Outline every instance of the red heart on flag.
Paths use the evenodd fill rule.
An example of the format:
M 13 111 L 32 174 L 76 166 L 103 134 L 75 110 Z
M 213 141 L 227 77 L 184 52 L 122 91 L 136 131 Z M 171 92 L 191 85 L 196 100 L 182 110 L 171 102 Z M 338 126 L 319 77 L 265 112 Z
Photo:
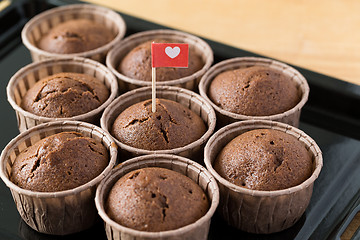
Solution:
M 175 67 L 184 68 L 188 67 L 188 57 L 189 53 L 188 44 L 184 43 L 152 43 L 151 49 L 152 53 L 152 67 L 156 68 L 157 67 Z

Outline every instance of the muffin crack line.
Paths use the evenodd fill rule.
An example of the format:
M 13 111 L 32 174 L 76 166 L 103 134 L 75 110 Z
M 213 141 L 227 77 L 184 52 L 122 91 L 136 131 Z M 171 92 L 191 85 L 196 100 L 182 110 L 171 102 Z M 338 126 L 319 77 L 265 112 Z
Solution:
M 150 117 L 146 117 L 142 119 L 138 119 L 136 118 L 131 120 L 124 128 L 126 128 L 132 125 L 135 125 L 136 123 L 140 123 L 139 124 L 144 122 L 150 119 L 148 118 Z

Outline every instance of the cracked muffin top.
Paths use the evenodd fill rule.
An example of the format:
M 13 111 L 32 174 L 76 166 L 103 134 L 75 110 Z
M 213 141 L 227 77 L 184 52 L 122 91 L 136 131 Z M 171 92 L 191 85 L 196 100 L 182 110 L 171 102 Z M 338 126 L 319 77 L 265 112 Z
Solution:
M 313 171 L 313 164 L 311 156 L 303 143 L 291 135 L 277 130 L 269 129 L 256 129 L 244 133 L 235 138 L 224 147 L 217 157 L 214 163 L 214 168 L 223 178 L 236 185 L 250 189 L 268 191 L 284 189 L 298 185 L 310 177 Z
M 105 169 L 109 162 L 109 157 L 107 149 L 102 144 L 91 138 L 85 137 L 81 134 L 77 132 L 63 132 L 47 137 L 39 141 L 25 149 L 16 157 L 11 170 L 11 181 L 15 184 L 24 189 L 42 192 L 52 192 L 68 190 L 75 188 L 88 182 L 99 175 Z
M 114 185 L 110 191 L 105 206 L 106 211 L 110 218 L 122 225 L 130 228 L 142 231 L 156 232 L 176 229 L 185 226 L 194 222 L 206 214 L 209 207 L 209 202 L 205 193 L 196 183 L 186 176 L 174 171 L 163 168 L 150 167 L 136 170 L 128 173 L 119 179 Z
M 75 53 L 84 52 L 98 48 L 108 43 L 114 39 L 115 35 L 108 29 L 103 25 L 87 19 L 74 19 L 62 23 L 58 25 L 53 28 L 44 36 L 40 39 L 38 43 L 38 47 L 43 50 L 54 53 L 63 54 L 68 54 Z
M 58 73 L 47 77 L 39 81 L 27 91 L 21 102 L 21 107 L 25 110 L 40 116 L 56 118 L 61 118 L 70 117 L 86 113 L 97 108 L 109 98 L 109 91 L 105 85 L 99 80 L 89 75 L 76 73 L 63 72 L 65 73 Z
M 248 116 L 267 116 L 282 113 L 294 107 L 301 100 L 301 95 L 298 90 L 295 82 L 281 72 L 271 68 L 262 66 L 251 66 L 253 67 L 241 68 L 223 72 L 216 76 L 209 86 L 208 94 L 210 99 L 221 108 L 227 111 Z
M 165 99 L 156 99 L 156 112 L 152 113 L 152 101 L 151 99 L 132 105 L 119 114 L 119 115 L 115 120 L 112 127 L 112 135 L 123 143 L 138 148 L 148 150 L 159 150 L 172 149 L 184 146 L 201 138 L 201 137 L 206 131 L 206 127 L 202 119 L 195 113 L 181 104 L 177 102 Z
M 161 43 L 165 43 L 170 42 L 164 40 L 158 39 L 145 42 L 139 45 L 130 51 L 123 59 L 120 63 L 118 67 L 118 71 L 128 77 L 139 80 L 148 81 L 152 81 L 151 51 L 151 42 Z M 171 67 L 157 68 L 156 73 L 156 81 L 164 81 L 173 80 L 189 76 L 198 71 L 203 67 L 205 63 L 200 55 L 196 53 L 194 49 L 189 45 L 189 61 L 188 68 L 173 68 Z

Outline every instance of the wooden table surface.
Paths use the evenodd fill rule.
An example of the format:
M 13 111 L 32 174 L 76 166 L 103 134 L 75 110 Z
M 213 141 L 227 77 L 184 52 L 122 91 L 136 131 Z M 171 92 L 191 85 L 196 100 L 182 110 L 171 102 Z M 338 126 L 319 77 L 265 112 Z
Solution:
M 274 0 L 270 1 L 262 0 L 166 0 L 87 0 L 90 2 L 109 7 L 122 12 L 164 25 L 178 29 L 246 50 L 270 57 L 360 85 L 360 1 L 354 0 L 341 1 L 331 0 L 296 0 L 292 1 L 284 0 Z

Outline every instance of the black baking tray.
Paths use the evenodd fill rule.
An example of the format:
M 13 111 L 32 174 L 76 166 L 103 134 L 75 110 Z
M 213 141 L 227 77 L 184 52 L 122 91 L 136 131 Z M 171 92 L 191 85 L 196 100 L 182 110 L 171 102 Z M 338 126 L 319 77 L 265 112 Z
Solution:
M 320 175 L 314 186 L 314 191 L 309 205 L 303 216 L 293 227 L 278 233 L 266 235 L 259 235 L 246 233 L 228 226 L 220 217 L 215 214 L 212 220 L 208 239 L 339 239 L 354 215 L 359 211 L 360 177 L 360 86 L 356 85 L 294 66 L 303 74 L 308 81 L 310 88 L 309 100 L 303 109 L 299 128 L 303 130 L 317 142 L 323 153 L 324 165 Z M 8 142 L 18 134 L 17 123 L 14 111 L 6 99 L 6 86 L 12 75 L 22 67 L 31 63 L 30 53 L 22 44 L 20 35 L 23 26 L 33 16 L 45 10 L 53 7 L 75 3 L 80 1 L 56 0 L 13 0 L 10 6 L 0 12 L 0 115 L 0 149 L 4 148 Z M 38 233 L 27 226 L 18 213 L 8 188 L 0 180 L 0 240 L 15 240 L 24 239 L 28 240 L 79 239 L 106 239 L 103 223 L 100 218 L 96 225 L 90 229 L 76 234 L 65 236 L 55 236 Z M 215 63 L 228 58 L 243 56 L 261 56 L 254 53 L 239 49 L 206 39 L 203 39 L 208 42 L 214 51 Z M 142 31 L 167 27 L 156 24 L 121 13 L 127 25 L 127 35 Z M 359 229 L 351 239 L 360 239 Z

